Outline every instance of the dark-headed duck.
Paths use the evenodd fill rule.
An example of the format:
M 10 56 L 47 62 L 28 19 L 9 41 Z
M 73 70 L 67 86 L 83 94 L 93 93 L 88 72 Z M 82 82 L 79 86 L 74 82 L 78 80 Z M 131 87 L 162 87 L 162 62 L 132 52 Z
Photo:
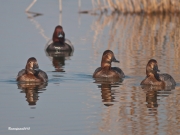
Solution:
M 167 74 L 160 74 L 156 73 L 161 71 L 158 69 L 158 65 L 156 60 L 155 59 L 151 59 L 147 64 L 146 69 L 146 77 L 141 83 L 141 85 L 160 85 L 165 87 L 168 86 L 175 86 L 176 84 L 175 80 L 173 79 L 171 75 Z
M 48 77 L 46 73 L 44 71 L 40 70 L 37 62 L 36 58 L 32 57 L 28 59 L 25 69 L 23 69 L 20 71 L 19 72 L 17 76 L 17 81 L 24 82 L 46 82 L 48 81 Z
M 102 57 L 101 66 L 102 67 L 97 68 L 94 73 L 93 76 L 93 78 L 123 78 L 125 77 L 124 73 L 120 68 L 116 67 L 111 67 L 111 62 L 117 62 L 119 63 L 119 61 L 117 61 L 115 57 L 113 52 L 111 50 L 107 50 L 105 51 L 104 52 Z
M 74 50 L 73 46 L 69 40 L 67 39 L 65 39 L 65 34 L 63 30 L 63 27 L 59 25 L 57 26 L 56 26 L 53 34 L 52 41 L 49 43 L 47 45 L 45 50 L 48 51 L 53 51 L 57 52 L 62 51 L 72 51 Z

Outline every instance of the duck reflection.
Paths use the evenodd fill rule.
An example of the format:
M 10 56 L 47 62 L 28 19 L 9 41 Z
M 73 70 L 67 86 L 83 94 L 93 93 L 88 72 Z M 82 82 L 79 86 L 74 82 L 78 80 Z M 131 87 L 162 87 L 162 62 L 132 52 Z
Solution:
M 165 88 L 161 86 L 154 86 L 150 85 L 148 86 L 142 86 L 142 89 L 146 92 L 146 96 L 147 108 L 152 109 L 154 109 L 158 107 L 158 100 L 160 100 L 160 98 L 166 97 L 170 96 L 168 95 L 172 93 L 171 89 L 172 90 L 176 87 L 172 86 L 166 87 Z
M 112 106 L 113 105 L 112 102 L 115 102 L 115 97 L 113 91 L 111 91 L 111 84 L 102 84 L 98 87 L 101 88 L 101 94 L 102 92 L 101 98 L 102 96 L 102 102 L 107 102 L 103 105 L 108 106 Z
M 55 72 L 65 72 L 63 68 L 64 68 L 65 62 L 65 60 L 70 59 L 70 56 L 74 55 L 73 54 L 73 52 L 69 51 L 55 52 L 49 52 L 45 51 L 47 57 L 52 61 L 52 65 L 54 66 L 55 70 Z
M 23 90 L 19 93 L 25 93 L 26 95 L 25 97 L 27 102 L 28 102 L 30 106 L 35 105 L 36 105 L 36 103 L 39 99 L 39 98 L 38 94 L 42 92 L 39 92 L 45 90 L 45 89 L 47 85 L 47 83 L 35 83 L 31 82 L 33 83 L 19 83 L 17 84 L 18 88 L 19 89 Z
M 119 84 L 123 81 L 118 79 L 114 80 L 113 78 L 111 79 L 101 79 L 97 78 L 99 79 L 95 79 L 95 83 L 100 84 L 99 86 L 98 84 L 98 88 L 102 89 L 101 90 L 102 103 L 103 101 L 104 103 L 104 105 L 107 106 L 112 106 L 114 101 L 115 102 L 116 102 L 115 97 L 118 92 L 116 90 L 117 87 L 120 87 L 117 85 L 121 85 Z

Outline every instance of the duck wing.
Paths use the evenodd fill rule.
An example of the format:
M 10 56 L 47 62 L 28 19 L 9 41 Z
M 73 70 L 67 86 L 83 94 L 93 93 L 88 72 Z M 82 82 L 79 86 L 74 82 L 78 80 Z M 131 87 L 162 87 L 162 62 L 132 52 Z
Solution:
M 71 50 L 74 51 L 74 48 L 70 40 L 66 39 L 65 38 L 65 43 L 71 47 L 69 48 L 73 49 Z
M 19 71 L 17 76 L 16 78 L 17 82 L 19 78 L 25 74 L 25 69 L 21 69 L 23 70 Z
M 171 75 L 167 74 L 159 74 L 159 76 L 160 80 L 164 81 L 167 87 L 168 86 L 173 86 L 171 85 L 175 86 L 176 84 L 175 80 L 173 79 Z
M 120 78 L 124 78 L 125 76 L 124 72 L 118 67 L 111 67 L 111 69 L 119 73 L 120 74 Z
M 98 71 L 99 73 L 101 71 L 101 67 L 99 67 L 94 71 L 93 78 L 98 77 L 99 77 Z
M 45 82 L 49 81 L 48 80 L 48 77 L 46 73 L 44 71 L 40 70 L 39 69 L 37 76 L 38 74 L 39 79 L 40 78 Z

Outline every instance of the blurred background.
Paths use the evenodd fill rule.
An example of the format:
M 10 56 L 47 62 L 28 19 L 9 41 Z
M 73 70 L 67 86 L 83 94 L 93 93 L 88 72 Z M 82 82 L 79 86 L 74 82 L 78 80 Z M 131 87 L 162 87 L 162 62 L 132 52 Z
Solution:
M 57 1 L 41 0 L 19 0 L 13 1 L 7 0 L 1 1 L 0 10 L 0 37 L 1 41 L 0 46 L 0 87 L 0 106 L 1 110 L 0 115 L 0 134 L 9 135 L 39 134 L 40 135 L 57 135 L 61 134 L 66 135 L 76 134 L 81 135 L 114 135 L 118 134 L 125 135 L 143 135 L 148 134 L 159 135 L 180 134 L 180 76 L 180 61 L 179 63 L 180 51 L 179 40 L 180 33 L 179 0 L 154 0 L 150 1 L 144 0 L 94 0 L 90 1 L 78 0 L 61 0 Z M 118 83 L 96 83 L 92 76 L 95 69 L 100 66 L 102 54 L 107 49 L 112 50 L 120 63 L 114 63 L 111 65 L 119 67 L 123 70 L 126 76 L 122 82 Z M 142 88 L 139 83 L 146 77 L 145 70 L 146 65 L 150 58 L 156 59 L 161 73 L 167 73 L 173 76 L 177 83 L 176 88 L 163 89 L 156 87 L 148 87 Z M 71 41 L 75 49 L 73 55 L 65 54 L 60 57 L 54 57 L 44 51 L 45 46 L 52 37 L 54 29 L 58 25 L 62 25 L 67 38 Z M 19 71 L 24 68 L 29 57 L 36 57 L 40 68 L 47 73 L 49 80 L 47 84 L 38 85 L 33 83 L 23 84 L 17 84 L 16 77 Z M 8 127 L 17 128 L 30 127 L 30 131 L 9 131 Z

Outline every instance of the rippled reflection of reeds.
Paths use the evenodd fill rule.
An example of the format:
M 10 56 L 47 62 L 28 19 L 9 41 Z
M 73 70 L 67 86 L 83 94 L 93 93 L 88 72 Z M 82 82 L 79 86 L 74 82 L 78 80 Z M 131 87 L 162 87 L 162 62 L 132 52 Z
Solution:
M 123 89 L 121 85 L 121 88 L 114 89 L 116 92 L 113 97 L 116 102 L 113 102 L 114 106 L 105 107 L 103 108 L 102 119 L 100 123 L 99 130 L 104 133 L 117 134 L 131 135 L 138 134 L 138 135 L 151 134 L 155 135 L 156 134 L 179 134 L 179 127 L 180 129 L 179 123 L 180 121 L 179 116 L 180 118 L 179 110 L 180 112 L 179 103 L 179 91 L 176 91 L 156 89 L 146 90 L 136 87 Z
M 180 115 L 179 114 L 180 108 L 179 104 L 180 98 L 179 86 L 177 86 L 175 90 L 169 91 L 160 90 L 156 91 L 146 91 L 138 86 L 140 82 L 145 76 L 145 68 L 149 59 L 153 58 L 157 60 L 161 72 L 171 74 L 179 84 L 180 78 L 179 76 L 180 72 L 180 45 L 179 47 L 180 39 L 180 19 L 178 15 L 131 15 L 115 14 L 110 15 L 104 14 L 96 18 L 91 27 L 94 32 L 93 48 L 95 61 L 101 56 L 104 50 L 110 49 L 114 52 L 117 59 L 121 62 L 118 66 L 126 73 L 126 77 L 121 86 L 114 91 L 119 91 L 112 97 L 115 97 L 113 105 L 108 108 L 103 109 L 102 120 L 99 128 L 101 132 L 106 132 L 111 131 L 110 134 L 160 134 L 179 134 Z
M 128 67 L 134 68 L 125 72 L 131 71 L 134 75 L 144 74 L 146 70 L 141 70 L 147 63 L 148 59 L 154 58 L 158 61 L 160 70 L 165 71 L 171 74 L 176 71 L 176 74 L 180 74 L 179 70 L 180 60 L 179 62 L 180 52 L 180 45 L 179 47 L 180 39 L 180 17 L 176 15 L 144 15 L 125 15 L 119 14 L 121 15 L 115 13 L 110 15 L 101 15 L 94 21 L 92 25 L 92 29 L 94 32 L 94 39 L 93 43 L 94 47 L 94 56 L 97 57 L 98 52 L 102 52 L 106 49 L 110 49 L 115 52 L 119 51 L 118 52 L 121 68 L 125 69 Z M 174 79 L 179 79 L 178 77 Z

